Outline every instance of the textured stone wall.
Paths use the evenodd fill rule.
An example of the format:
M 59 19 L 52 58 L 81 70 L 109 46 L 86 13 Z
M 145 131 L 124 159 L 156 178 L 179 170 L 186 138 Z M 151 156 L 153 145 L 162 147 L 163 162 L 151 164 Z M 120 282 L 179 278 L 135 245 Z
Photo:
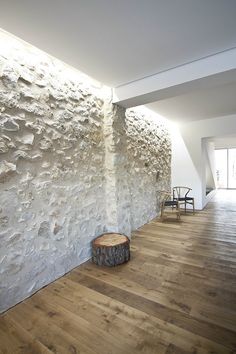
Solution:
M 165 128 L 140 109 L 126 110 L 111 104 L 111 91 L 61 62 L 24 43 L 0 32 L 0 240 L 0 312 L 15 304 L 91 257 L 91 241 L 105 231 L 123 232 L 130 237 L 131 230 L 150 220 L 158 214 L 156 190 L 169 187 L 170 179 L 170 144 L 168 132 Z
M 106 217 L 104 167 L 105 153 L 103 135 L 103 97 L 101 87 L 78 72 L 72 71 L 67 66 L 31 47 L 24 46 L 20 42 L 6 48 L 4 40 L 0 45 L 1 49 L 0 58 L 0 196 L 1 200 L 0 211 L 0 305 L 2 310 L 15 303 L 89 258 L 91 249 L 91 240 L 106 230 Z
M 108 138 L 108 142 L 106 157 L 106 170 L 108 174 L 108 192 L 106 197 L 108 208 L 108 214 L 107 225 L 110 230 L 127 234 L 156 217 L 159 212 L 160 198 L 160 190 L 169 190 L 171 182 L 171 141 L 167 125 L 164 119 L 159 118 L 156 114 L 144 107 L 138 107 L 125 110 L 119 107 L 110 107 L 105 116 L 104 123 Z
M 129 179 L 130 199 L 130 206 L 131 228 L 135 229 L 153 219 L 159 213 L 159 203 L 160 195 L 157 191 L 164 190 L 169 190 L 171 181 L 171 142 L 169 133 L 165 121 L 160 119 L 157 115 L 148 110 L 137 107 L 126 111 L 126 117 L 125 121 L 126 125 L 127 155 L 127 162 Z
M 125 109 L 114 105 L 113 106 L 110 101 L 105 107 L 104 118 L 104 131 L 105 153 L 106 200 L 107 220 L 107 229 L 110 231 L 123 233 L 129 237 L 131 232 L 130 213 L 130 199 L 129 180 L 127 160 L 127 151 L 125 121 Z

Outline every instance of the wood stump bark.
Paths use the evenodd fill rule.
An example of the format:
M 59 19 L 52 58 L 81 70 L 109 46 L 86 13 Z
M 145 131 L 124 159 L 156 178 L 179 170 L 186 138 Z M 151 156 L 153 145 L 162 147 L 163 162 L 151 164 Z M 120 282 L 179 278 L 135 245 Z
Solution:
M 125 263 L 125 262 L 129 261 L 130 257 L 130 243 L 129 238 L 121 234 L 115 233 L 107 233 L 95 239 L 92 243 L 92 260 L 95 264 L 99 265 L 110 266 L 110 267 Z

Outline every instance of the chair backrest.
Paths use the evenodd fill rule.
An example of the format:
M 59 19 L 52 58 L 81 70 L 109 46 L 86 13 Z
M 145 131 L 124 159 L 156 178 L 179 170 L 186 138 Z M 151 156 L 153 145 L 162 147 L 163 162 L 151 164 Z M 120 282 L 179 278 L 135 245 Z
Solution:
M 188 187 L 182 186 L 176 186 L 174 187 L 173 188 L 173 198 L 182 198 L 187 196 L 188 194 L 192 189 Z

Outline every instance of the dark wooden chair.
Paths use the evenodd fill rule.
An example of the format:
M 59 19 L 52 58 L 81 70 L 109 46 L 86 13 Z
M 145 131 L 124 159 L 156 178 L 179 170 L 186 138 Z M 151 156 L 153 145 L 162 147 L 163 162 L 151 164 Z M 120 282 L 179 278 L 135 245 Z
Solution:
M 186 214 L 187 204 L 192 205 L 193 211 L 193 215 L 195 212 L 194 199 L 195 198 L 188 195 L 189 193 L 192 189 L 188 187 L 180 186 L 177 186 L 173 187 L 173 200 L 175 200 L 179 202 L 180 208 L 182 203 L 183 204 L 184 204 L 185 212 Z
M 177 219 L 178 220 L 180 220 L 180 208 L 179 203 L 177 200 L 173 200 L 172 195 L 172 193 L 167 191 L 160 191 L 161 199 L 160 207 L 161 209 L 161 218 L 162 222 L 164 220 L 165 212 L 167 209 L 171 208 L 171 211 L 175 213 L 176 213 Z

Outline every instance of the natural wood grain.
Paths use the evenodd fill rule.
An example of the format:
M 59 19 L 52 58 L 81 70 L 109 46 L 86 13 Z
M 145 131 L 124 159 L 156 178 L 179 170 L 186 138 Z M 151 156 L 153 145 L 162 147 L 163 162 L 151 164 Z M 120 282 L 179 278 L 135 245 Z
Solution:
M 130 261 L 130 241 L 128 237 L 124 235 L 115 233 L 106 233 L 95 239 L 92 243 L 92 260 L 96 265 L 113 267 L 124 263 Z
M 119 245 L 127 242 L 128 241 L 127 237 L 121 234 L 113 233 L 107 233 L 97 238 L 93 241 L 93 245 L 94 247 L 98 247 L 102 246 L 107 247 Z
M 236 191 L 225 191 L 218 194 L 205 210 L 194 215 L 188 213 L 181 216 L 181 222 L 171 219 L 162 222 L 155 220 L 135 231 L 131 243 L 131 262 L 114 268 L 98 267 L 90 262 L 83 264 L 2 315 L 0 319 L 0 353 L 9 354 L 41 353 L 126 354 L 140 353 L 153 354 L 217 354 L 236 353 L 236 195 Z

